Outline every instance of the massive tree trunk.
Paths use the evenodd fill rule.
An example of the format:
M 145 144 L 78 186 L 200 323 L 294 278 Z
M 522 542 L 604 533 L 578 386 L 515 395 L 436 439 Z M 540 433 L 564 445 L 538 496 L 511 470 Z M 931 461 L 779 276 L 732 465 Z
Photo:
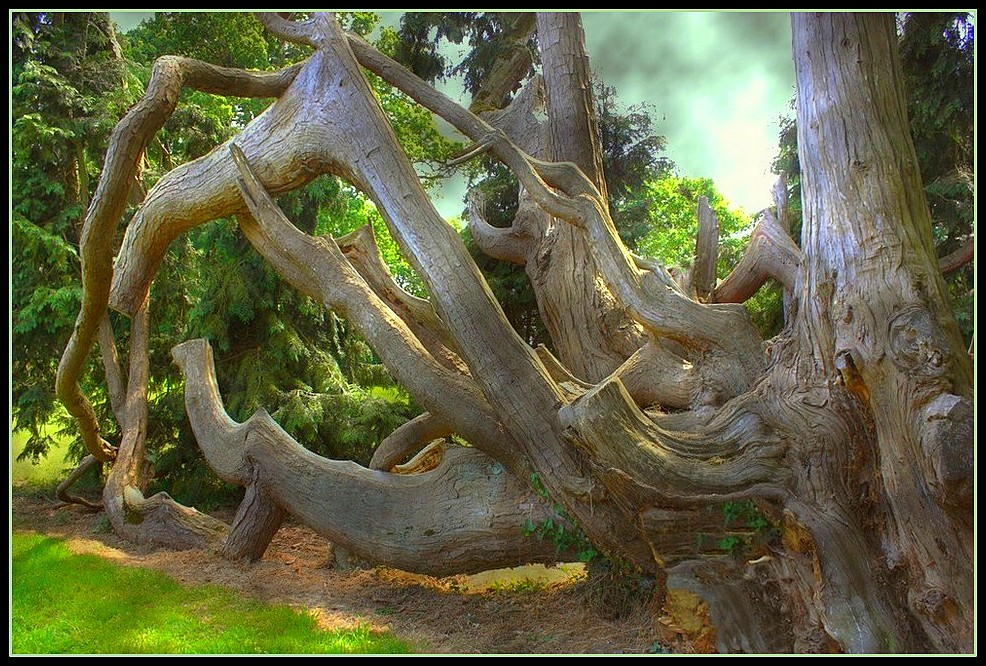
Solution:
M 811 374 L 852 394 L 858 434 L 840 445 L 855 458 L 855 468 L 836 475 L 850 493 L 866 499 L 857 510 L 842 509 L 869 537 L 853 555 L 869 571 L 882 572 L 884 589 L 907 590 L 888 601 L 904 608 L 930 645 L 945 652 L 971 646 L 973 630 L 972 438 L 971 367 L 951 312 L 932 244 L 930 218 L 909 132 L 892 22 L 889 16 L 871 14 L 814 16 L 794 15 L 795 60 L 798 79 L 798 120 L 805 216 L 802 246 L 806 256 L 798 330 Z M 891 614 L 881 622 L 903 628 Z M 831 494 L 831 481 L 813 492 Z M 901 644 L 880 643 L 873 646 L 892 650 Z
M 223 549 L 230 558 L 259 558 L 287 512 L 361 556 L 414 571 L 444 574 L 570 556 L 573 542 L 541 543 L 526 535 L 533 523 L 580 530 L 609 557 L 629 561 L 663 585 L 666 578 L 706 596 L 719 626 L 720 649 L 877 652 L 970 650 L 973 641 L 972 420 L 970 366 L 947 308 L 904 110 L 890 16 L 797 14 L 794 19 L 805 217 L 801 251 L 769 219 L 750 251 L 749 270 L 724 291 L 739 299 L 752 279 L 779 278 L 790 296 L 789 327 L 765 346 L 741 306 L 714 302 L 717 291 L 699 269 L 683 289 L 661 268 L 635 260 L 620 243 L 607 208 L 579 23 L 572 15 L 539 17 L 554 162 L 542 161 L 511 140 L 524 95 L 492 125 L 449 100 L 321 14 L 299 24 L 271 14 L 261 18 L 276 35 L 313 46 L 316 54 L 297 68 L 266 76 L 238 76 L 191 61 L 164 60 L 146 98 L 117 131 L 83 238 L 85 297 L 77 331 L 63 359 L 58 382 L 95 455 L 118 456 L 104 499 L 122 534 L 172 543 L 223 538 L 228 532 L 180 510 L 151 511 L 141 492 L 140 456 L 146 419 L 147 291 L 170 240 L 194 226 L 234 212 L 251 243 L 297 289 L 348 317 L 428 413 L 388 437 L 371 469 L 319 458 L 296 443 L 263 411 L 240 425 L 224 414 L 206 343 L 188 342 L 174 351 L 185 377 L 188 415 L 208 461 L 220 476 L 248 489 Z M 545 279 L 539 303 L 568 308 L 554 335 L 602 312 L 577 342 L 559 344 L 561 359 L 529 348 L 510 326 L 463 244 L 432 206 L 363 76 L 361 64 L 448 121 L 517 174 L 540 246 L 552 239 L 546 270 L 574 271 L 564 292 Z M 128 229 L 115 270 L 108 267 L 120 189 L 183 82 L 207 89 L 279 95 L 273 106 L 231 143 L 161 179 Z M 299 186 L 319 173 L 336 173 L 374 200 L 399 246 L 430 290 L 431 301 L 416 300 L 395 286 L 366 231 L 341 240 L 313 238 L 287 221 L 269 194 Z M 124 439 L 117 455 L 104 441 L 76 381 L 109 303 L 134 317 L 129 387 L 115 389 Z M 404 477 L 386 471 L 450 431 L 468 439 L 473 448 L 453 448 L 433 471 Z M 506 234 L 488 233 L 488 245 L 530 261 L 522 219 Z M 754 508 L 774 522 L 777 540 L 735 522 L 736 506 Z M 714 257 L 715 222 L 706 219 L 696 248 L 701 267 Z M 109 330 L 100 341 L 110 380 L 122 385 Z M 731 557 L 724 543 L 759 543 L 755 559 Z M 592 361 L 579 344 L 607 350 Z M 611 322 L 627 335 L 616 347 Z

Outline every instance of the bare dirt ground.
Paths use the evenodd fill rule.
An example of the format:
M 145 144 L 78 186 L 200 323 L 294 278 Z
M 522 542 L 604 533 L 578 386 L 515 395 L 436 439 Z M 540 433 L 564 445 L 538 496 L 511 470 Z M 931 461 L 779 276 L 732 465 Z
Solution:
M 612 613 L 590 602 L 586 584 L 574 579 L 552 583 L 518 584 L 516 578 L 506 584 L 461 577 L 437 579 L 380 567 L 364 570 L 343 571 L 328 567 L 329 547 L 325 540 L 304 526 L 289 521 L 280 529 L 263 559 L 253 564 L 230 563 L 213 552 L 197 550 L 179 552 L 123 541 L 108 529 L 104 516 L 75 506 L 57 508 L 53 500 L 14 494 L 11 505 L 13 530 L 31 530 L 65 540 L 75 552 L 93 553 L 125 565 L 157 569 L 186 584 L 218 584 L 266 602 L 287 604 L 313 613 L 323 627 L 334 628 L 363 624 L 375 629 L 388 629 L 423 653 L 646 653 L 671 644 L 677 653 L 694 651 L 668 617 L 661 617 L 646 605 L 617 620 L 609 617 Z

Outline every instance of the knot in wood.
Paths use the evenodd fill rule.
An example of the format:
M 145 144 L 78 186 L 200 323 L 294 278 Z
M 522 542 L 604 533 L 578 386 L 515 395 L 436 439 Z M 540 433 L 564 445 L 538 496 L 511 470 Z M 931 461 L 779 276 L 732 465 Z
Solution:
M 929 378 L 937 378 L 943 376 L 947 371 L 950 359 L 950 354 L 944 333 L 933 319 L 926 308 L 915 305 L 905 305 L 889 320 L 890 357 L 897 367 L 910 373 Z

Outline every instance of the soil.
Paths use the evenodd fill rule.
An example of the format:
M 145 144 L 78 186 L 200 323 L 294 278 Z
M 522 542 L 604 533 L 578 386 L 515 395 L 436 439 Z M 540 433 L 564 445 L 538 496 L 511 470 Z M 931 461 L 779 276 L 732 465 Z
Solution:
M 279 530 L 262 561 L 250 564 L 228 562 L 214 552 L 199 550 L 177 551 L 123 541 L 111 531 L 103 514 L 75 506 L 59 506 L 51 499 L 14 493 L 11 506 L 13 530 L 31 530 L 67 541 L 72 551 L 96 554 L 124 565 L 157 569 L 188 585 L 219 584 L 265 602 L 286 604 L 312 613 L 325 628 L 342 628 L 363 624 L 377 630 L 389 630 L 421 653 L 568 653 L 645 653 L 658 651 L 693 652 L 695 648 L 676 627 L 685 623 L 661 615 L 646 603 L 622 608 L 622 617 L 614 618 L 614 610 L 593 602 L 592 586 L 576 568 L 514 571 L 476 577 L 431 578 L 382 567 L 344 571 L 330 566 L 330 544 L 307 527 L 289 521 Z

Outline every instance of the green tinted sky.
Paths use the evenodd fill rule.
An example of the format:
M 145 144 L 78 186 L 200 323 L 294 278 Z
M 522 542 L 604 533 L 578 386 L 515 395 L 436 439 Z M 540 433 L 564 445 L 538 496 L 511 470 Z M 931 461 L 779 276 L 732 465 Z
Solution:
M 712 178 L 728 200 L 752 213 L 770 203 L 769 190 L 774 178 L 768 171 L 776 150 L 779 117 L 793 114 L 789 105 L 794 89 L 789 16 L 785 13 L 683 12 L 632 12 L 583 11 L 583 19 L 593 71 L 608 85 L 616 88 L 621 104 L 650 104 L 655 132 L 668 138 L 668 152 L 682 175 Z M 451 183 L 441 191 L 439 206 L 447 217 L 461 212 L 461 183 Z M 125 30 L 151 14 L 144 12 L 125 15 L 114 13 L 114 18 Z M 396 15 L 384 15 L 385 24 L 397 25 Z M 461 88 L 452 82 L 442 86 L 452 93 Z
M 683 175 L 711 177 L 728 199 L 752 213 L 770 204 L 769 189 L 775 177 L 770 175 L 770 163 L 776 152 L 779 116 L 793 114 L 789 105 L 795 91 L 789 15 L 785 13 L 654 12 L 644 13 L 583 12 L 583 19 L 593 71 L 618 91 L 618 99 L 625 104 L 651 103 L 655 130 L 668 138 L 668 152 Z

